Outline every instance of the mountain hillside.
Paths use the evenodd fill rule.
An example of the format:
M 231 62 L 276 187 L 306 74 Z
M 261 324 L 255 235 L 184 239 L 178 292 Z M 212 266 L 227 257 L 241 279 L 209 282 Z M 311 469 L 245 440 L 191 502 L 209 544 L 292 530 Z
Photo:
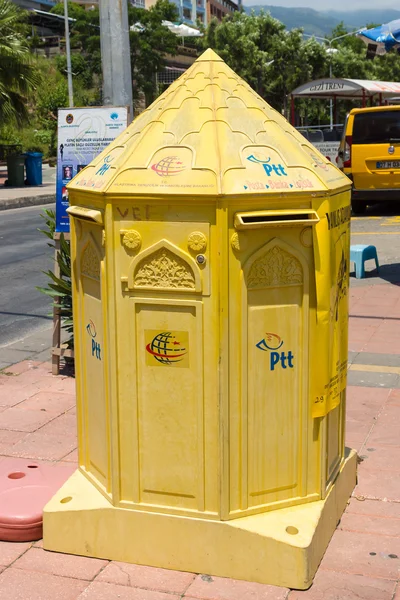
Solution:
M 253 9 L 257 14 L 262 9 L 269 11 L 273 17 L 284 23 L 287 29 L 301 28 L 307 33 L 321 36 L 325 36 L 331 33 L 332 29 L 342 21 L 349 31 L 367 26 L 372 23 L 377 24 L 386 23 L 396 19 L 400 19 L 400 10 L 386 9 L 369 9 L 349 12 L 341 11 L 318 11 L 308 8 L 291 8 L 257 4 L 244 7 L 246 12 L 250 14 Z
M 329 15 L 338 20 L 344 22 L 349 29 L 357 28 L 372 24 L 383 24 L 400 18 L 400 10 L 390 9 L 364 9 L 366 10 L 350 11 L 347 12 L 343 11 L 325 11 L 320 14 L 325 15 Z

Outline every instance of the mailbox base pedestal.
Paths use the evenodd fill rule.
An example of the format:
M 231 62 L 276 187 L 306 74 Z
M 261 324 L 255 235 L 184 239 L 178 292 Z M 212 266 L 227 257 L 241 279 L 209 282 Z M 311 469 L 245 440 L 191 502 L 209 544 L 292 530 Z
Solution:
M 44 531 L 43 546 L 48 550 L 172 569 L 232 578 L 299 589 L 307 589 L 311 584 L 316 571 L 356 482 L 356 452 L 349 449 L 337 479 L 324 500 L 228 521 L 219 521 L 168 515 L 113 507 L 80 471 L 76 471 L 46 506 L 43 519 Z

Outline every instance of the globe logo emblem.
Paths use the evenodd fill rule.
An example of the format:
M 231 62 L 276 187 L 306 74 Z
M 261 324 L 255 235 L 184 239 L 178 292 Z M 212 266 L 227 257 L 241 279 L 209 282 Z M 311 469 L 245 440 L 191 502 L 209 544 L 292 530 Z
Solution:
M 154 170 L 160 177 L 167 177 L 176 175 L 185 170 L 185 165 L 180 160 L 177 156 L 167 156 L 162 159 L 158 162 L 153 164 L 150 169 Z
M 161 332 L 155 336 L 152 340 L 146 347 L 146 351 L 153 356 L 156 361 L 165 365 L 171 365 L 180 362 L 187 353 L 186 348 L 182 347 L 181 342 L 170 332 Z
M 328 168 L 327 164 L 322 161 L 317 155 L 313 154 L 311 154 L 312 159 L 314 160 L 316 165 L 324 170 L 328 170 Z M 330 160 L 329 157 L 326 157 L 326 158 Z

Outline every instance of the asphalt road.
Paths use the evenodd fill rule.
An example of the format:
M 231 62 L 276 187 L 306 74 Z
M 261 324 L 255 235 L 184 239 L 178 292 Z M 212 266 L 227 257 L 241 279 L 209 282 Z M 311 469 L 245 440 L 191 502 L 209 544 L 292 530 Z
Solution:
M 37 290 L 35 286 L 45 286 L 48 280 L 42 271 L 53 268 L 53 252 L 47 245 L 47 238 L 36 230 L 44 226 L 40 215 L 45 207 L 30 207 L 0 212 L 0 347 L 16 342 L 37 331 L 51 327 L 51 300 Z M 381 267 L 379 274 L 372 262 L 366 264 L 367 276 L 362 280 L 357 280 L 351 272 L 352 285 L 364 285 L 372 283 L 400 283 L 400 206 L 383 203 L 368 208 L 367 213 L 361 217 L 353 217 L 351 225 L 351 244 L 372 244 L 376 246 Z
M 48 316 L 51 310 L 51 300 L 37 290 L 35 286 L 45 286 L 48 278 L 41 272 L 53 267 L 54 255 L 52 249 L 47 246 L 47 238 L 37 230 L 43 227 L 43 220 L 39 217 L 45 207 L 41 206 L 0 211 L 0 348 L 23 338 L 32 333 L 49 327 L 52 319 Z

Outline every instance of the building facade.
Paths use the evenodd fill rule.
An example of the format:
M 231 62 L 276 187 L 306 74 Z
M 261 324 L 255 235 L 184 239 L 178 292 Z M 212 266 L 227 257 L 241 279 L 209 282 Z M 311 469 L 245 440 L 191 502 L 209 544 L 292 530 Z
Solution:
M 206 26 L 211 16 L 215 16 L 219 19 L 228 14 L 233 10 L 237 10 L 238 5 L 230 0 L 170 0 L 170 2 L 176 5 L 179 15 L 179 20 L 188 25 L 195 26 L 199 24 Z M 37 9 L 45 11 L 49 11 L 57 2 L 56 0 L 13 0 L 14 3 L 25 9 Z M 148 9 L 157 1 L 155 0 L 127 0 L 135 7 Z M 98 0 L 70 0 L 81 5 L 88 9 L 98 5 Z M 210 10 L 210 5 L 216 6 Z
M 216 18 L 219 22 L 226 16 L 231 14 L 236 11 L 240 9 L 241 3 L 235 2 L 231 0 L 207 0 L 207 17 L 208 23 L 212 18 Z
M 206 0 L 170 0 L 171 3 L 176 5 L 179 15 L 179 21 L 190 26 L 195 26 L 199 23 L 205 26 L 207 25 L 207 19 Z M 156 0 L 145 0 L 145 8 L 149 8 L 156 3 Z M 137 6 L 137 2 L 142 0 L 131 0 L 132 3 Z

